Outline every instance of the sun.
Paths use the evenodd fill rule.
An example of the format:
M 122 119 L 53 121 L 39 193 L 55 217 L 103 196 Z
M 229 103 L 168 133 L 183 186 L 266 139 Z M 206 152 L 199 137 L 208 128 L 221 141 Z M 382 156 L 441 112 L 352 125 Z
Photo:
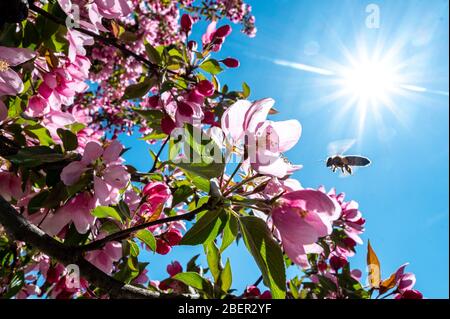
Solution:
M 343 90 L 348 94 L 353 96 L 358 101 L 364 101 L 367 103 L 378 104 L 388 97 L 388 95 L 394 91 L 396 87 L 396 78 L 398 77 L 394 72 L 393 68 L 378 61 L 364 61 L 353 66 L 344 71 L 342 78 L 342 82 Z

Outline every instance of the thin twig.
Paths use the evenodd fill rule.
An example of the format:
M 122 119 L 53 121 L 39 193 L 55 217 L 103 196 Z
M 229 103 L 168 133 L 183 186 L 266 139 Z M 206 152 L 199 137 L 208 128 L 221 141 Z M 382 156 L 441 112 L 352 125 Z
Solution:
M 89 251 L 99 249 L 103 247 L 107 243 L 111 241 L 119 241 L 129 237 L 133 233 L 139 230 L 147 228 L 153 226 L 172 222 L 182 220 L 192 220 L 195 216 L 197 214 L 205 210 L 206 209 L 210 208 L 208 202 L 188 213 L 169 217 L 137 225 L 117 232 L 107 236 L 101 239 L 97 240 L 85 245 L 75 247 L 73 248 L 79 251 Z

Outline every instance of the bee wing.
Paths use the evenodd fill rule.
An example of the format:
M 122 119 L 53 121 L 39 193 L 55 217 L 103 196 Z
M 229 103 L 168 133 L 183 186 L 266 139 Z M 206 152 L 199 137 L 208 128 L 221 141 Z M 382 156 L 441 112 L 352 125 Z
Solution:
M 368 158 L 361 156 L 353 155 L 349 155 L 351 156 L 345 156 L 345 158 L 350 166 L 368 166 L 371 162 Z
M 332 142 L 328 144 L 327 149 L 328 155 L 330 156 L 337 155 L 341 155 L 344 153 L 354 145 L 356 141 L 356 139 L 343 139 L 341 140 L 337 140 Z

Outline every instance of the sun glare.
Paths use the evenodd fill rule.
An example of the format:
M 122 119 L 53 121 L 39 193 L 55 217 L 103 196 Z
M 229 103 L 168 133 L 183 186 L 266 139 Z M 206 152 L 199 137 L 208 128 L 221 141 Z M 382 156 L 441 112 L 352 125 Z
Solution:
M 382 100 L 387 98 L 389 93 L 395 89 L 395 74 L 392 68 L 376 61 L 370 61 L 368 62 L 358 63 L 344 72 L 342 79 L 343 90 L 354 98 L 360 102 L 369 103 L 373 105 L 378 105 Z

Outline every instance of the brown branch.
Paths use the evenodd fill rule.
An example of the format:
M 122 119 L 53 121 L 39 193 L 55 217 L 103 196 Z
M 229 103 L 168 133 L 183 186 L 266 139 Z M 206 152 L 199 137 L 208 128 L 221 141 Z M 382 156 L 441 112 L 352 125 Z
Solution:
M 72 247 L 79 252 L 89 251 L 98 249 L 102 247 L 107 243 L 111 241 L 116 241 L 124 239 L 129 237 L 133 233 L 139 230 L 147 228 L 153 226 L 167 223 L 182 220 L 191 220 L 199 213 L 206 209 L 210 209 L 210 204 L 206 203 L 188 213 L 183 214 L 169 217 L 137 225 L 117 232 L 109 235 L 101 239 L 92 242 L 82 246 Z
M 0 195 L 0 222 L 11 237 L 18 241 L 22 241 L 36 248 L 40 251 L 65 265 L 74 264 L 79 267 L 81 275 L 91 283 L 105 291 L 109 294 L 111 298 L 128 298 L 137 299 L 168 298 L 183 297 L 179 295 L 173 295 L 163 294 L 123 283 L 111 277 L 94 266 L 83 258 L 82 253 L 64 245 L 48 235 L 36 226 L 31 224 L 24 218 L 6 201 Z

